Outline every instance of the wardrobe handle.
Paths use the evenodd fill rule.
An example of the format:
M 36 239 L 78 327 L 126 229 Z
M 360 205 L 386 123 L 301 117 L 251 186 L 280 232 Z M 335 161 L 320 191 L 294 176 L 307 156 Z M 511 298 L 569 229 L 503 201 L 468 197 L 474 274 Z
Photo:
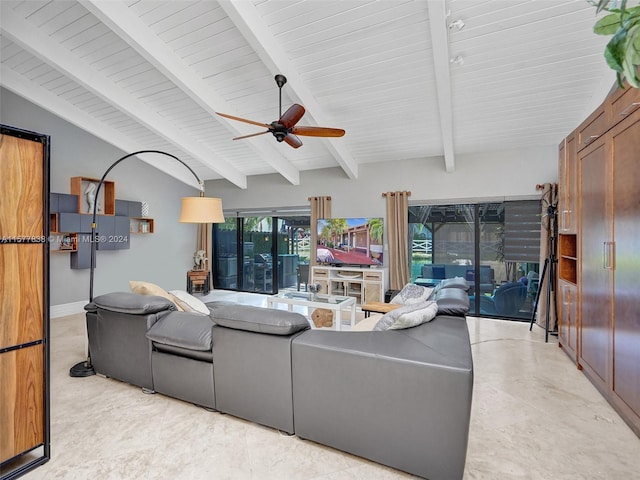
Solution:
M 585 139 L 583 143 L 585 144 L 583 145 L 588 145 L 593 141 L 598 138 L 599 138 L 600 135 L 591 135 Z
M 567 210 L 563 210 L 562 212 L 561 221 L 561 229 L 562 231 L 566 231 L 567 230 L 566 225 L 566 218 Z
M 637 107 L 640 106 L 640 102 L 634 102 L 629 105 L 623 110 L 619 113 L 620 116 L 624 116 L 627 115 L 633 110 Z
M 614 249 L 614 242 L 603 242 L 603 268 L 605 269 L 612 270 L 614 267 L 613 263 Z

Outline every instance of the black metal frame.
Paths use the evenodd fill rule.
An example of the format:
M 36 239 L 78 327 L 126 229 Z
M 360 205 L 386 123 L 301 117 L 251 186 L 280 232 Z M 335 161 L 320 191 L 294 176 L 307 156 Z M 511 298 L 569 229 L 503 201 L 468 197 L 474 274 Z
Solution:
M 548 243 L 548 255 L 545 260 L 539 283 L 540 287 L 544 286 L 544 282 L 547 272 L 549 275 L 546 287 L 546 307 L 544 328 L 545 330 L 545 342 L 548 342 L 549 335 L 557 335 L 557 330 L 550 331 L 550 322 L 551 300 L 556 289 L 556 273 L 558 260 L 556 253 L 558 232 L 557 219 L 557 205 L 548 205 L 547 211 L 547 215 L 549 219 L 549 229 L 550 233 Z M 531 316 L 529 331 L 531 331 L 535 321 L 538 304 L 543 288 L 538 288 L 532 308 L 532 318 Z
M 120 158 L 111 164 L 102 176 L 95 191 L 95 196 L 96 200 L 93 205 L 90 243 L 91 241 L 90 274 L 90 279 L 89 302 L 93 302 L 94 280 L 94 274 L 96 259 L 97 236 L 96 233 L 97 224 L 96 219 L 99 194 L 101 188 L 107 176 L 113 168 L 123 161 L 131 157 L 141 154 L 159 154 L 170 157 L 174 159 L 186 167 L 194 176 L 201 188 L 201 195 L 203 195 L 202 186 L 202 182 L 193 169 L 184 162 L 174 155 L 163 151 L 155 150 L 141 150 L 126 155 Z M 90 352 L 88 351 L 87 359 L 72 366 L 69 372 L 70 376 L 75 377 L 85 377 L 95 375 L 95 371 L 92 366 Z
M 43 144 L 43 180 L 42 185 L 43 233 L 40 239 L 34 239 L 30 238 L 4 242 L 1 243 L 44 243 L 43 256 L 43 338 L 44 339 L 1 350 L 4 352 L 43 343 L 44 407 L 44 435 L 43 444 L 36 445 L 31 449 L 1 463 L 0 467 L 4 468 L 21 457 L 42 447 L 44 454 L 9 471 L 0 477 L 0 480 L 13 480 L 29 472 L 35 468 L 49 461 L 51 456 L 50 449 L 50 309 L 50 298 L 49 241 L 50 221 L 49 217 L 50 165 L 50 136 L 0 124 L 0 133 L 24 139 Z

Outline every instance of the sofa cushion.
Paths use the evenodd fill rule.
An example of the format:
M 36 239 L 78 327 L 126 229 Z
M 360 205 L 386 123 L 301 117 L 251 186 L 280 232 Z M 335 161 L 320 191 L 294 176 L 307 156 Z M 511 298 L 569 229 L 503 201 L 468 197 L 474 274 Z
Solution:
M 212 342 L 211 331 L 213 323 L 209 316 L 201 315 L 197 315 L 187 312 L 172 312 L 161 319 L 157 322 L 147 331 L 146 336 L 151 341 L 162 344 L 194 350 L 205 351 L 210 351 L 212 347 Z
M 183 308 L 185 310 L 183 311 L 200 313 L 206 315 L 210 313 L 208 308 L 204 302 L 185 291 L 179 290 L 172 290 L 168 293 L 176 298 Z
M 427 300 L 433 290 L 432 288 L 422 286 L 411 283 L 407 283 L 389 302 L 395 304 L 407 305 L 423 303 Z
M 123 313 L 144 315 L 156 313 L 167 310 L 176 310 L 176 305 L 171 301 L 162 296 L 142 295 L 126 292 L 113 292 L 95 297 L 92 303 L 85 306 L 85 310 L 92 311 L 97 307 L 106 310 Z
M 442 289 L 445 288 L 458 288 L 468 292 L 470 286 L 466 279 L 462 277 L 452 277 L 454 278 L 449 278 L 442 280 L 436 288 Z
M 149 282 L 139 281 L 130 281 L 129 283 L 132 292 L 142 295 L 151 295 L 160 296 L 165 298 L 175 303 L 176 303 L 176 309 L 180 311 L 184 310 L 180 305 L 173 301 L 176 299 L 171 294 L 160 287 L 159 286 Z
M 430 300 L 435 300 L 438 305 L 438 315 L 459 316 L 464 316 L 468 313 L 470 304 L 468 294 L 464 290 L 457 288 L 445 288 L 434 291 Z
M 208 306 L 212 313 L 214 322 L 218 325 L 239 330 L 243 330 L 261 333 L 279 335 L 289 335 L 310 328 L 308 320 L 301 314 L 281 310 L 243 305 L 234 305 L 214 303 L 209 303 Z
M 381 331 L 410 328 L 430 321 L 435 318 L 438 312 L 438 304 L 434 301 L 429 301 L 418 304 L 413 304 L 404 306 L 386 313 L 376 324 L 373 329 L 375 331 Z

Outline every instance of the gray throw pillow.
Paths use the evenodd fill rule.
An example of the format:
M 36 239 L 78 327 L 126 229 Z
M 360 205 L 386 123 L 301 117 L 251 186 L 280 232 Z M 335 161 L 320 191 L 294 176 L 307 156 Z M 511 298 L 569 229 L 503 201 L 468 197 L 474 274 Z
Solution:
M 408 305 L 398 308 L 387 313 L 379 320 L 373 328 L 373 331 L 382 331 L 396 329 L 402 329 L 409 328 L 431 321 L 438 314 L 438 306 L 436 302 L 431 301 L 421 303 Z
M 434 289 L 411 283 L 407 283 L 399 293 L 390 300 L 390 303 L 396 304 L 407 305 L 423 303 L 427 300 L 433 290 Z

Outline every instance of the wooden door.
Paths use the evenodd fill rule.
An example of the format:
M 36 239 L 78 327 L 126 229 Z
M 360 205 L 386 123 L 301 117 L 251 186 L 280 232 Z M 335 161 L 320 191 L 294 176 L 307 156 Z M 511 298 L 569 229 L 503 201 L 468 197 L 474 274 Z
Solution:
M 44 455 L 29 464 L 34 466 L 48 460 L 48 379 L 47 375 L 48 353 L 48 307 L 47 302 L 48 252 L 47 247 L 48 213 L 47 138 L 2 126 L 0 137 L 0 244 L 0 426 L 0 462 L 6 462 L 38 447 L 44 447 Z
M 578 162 L 580 181 L 580 247 L 578 255 L 581 260 L 580 276 L 581 302 L 579 360 L 586 373 L 600 390 L 604 392 L 608 388 L 611 350 L 610 345 L 612 318 L 612 271 L 606 263 L 612 237 L 611 204 L 609 195 L 611 179 L 611 151 L 604 137 L 603 136 L 578 153 Z
M 574 362 L 577 362 L 577 354 L 578 350 L 577 345 L 578 340 L 577 309 L 577 286 L 564 280 L 559 280 L 558 285 L 558 291 L 560 300 L 558 312 L 559 316 L 558 329 L 559 343 Z
M 560 233 L 576 233 L 577 227 L 576 207 L 577 187 L 576 152 L 575 136 L 572 133 L 560 144 L 559 151 L 559 184 L 558 225 Z
M 640 182 L 638 178 L 638 156 L 640 152 L 640 109 L 626 120 L 613 129 L 611 133 L 613 148 L 615 153 L 613 185 L 614 199 L 615 265 L 614 276 L 614 304 L 615 320 L 614 324 L 613 389 L 615 393 L 634 414 L 637 431 L 640 431 L 640 265 Z

